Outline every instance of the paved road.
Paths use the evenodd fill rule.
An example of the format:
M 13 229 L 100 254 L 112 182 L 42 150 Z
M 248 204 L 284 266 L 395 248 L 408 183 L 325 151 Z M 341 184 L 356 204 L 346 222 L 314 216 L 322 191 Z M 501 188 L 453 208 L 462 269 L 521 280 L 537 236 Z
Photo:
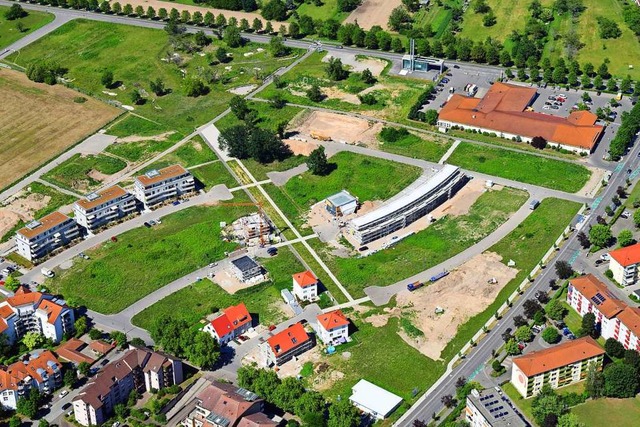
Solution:
M 66 23 L 75 18 L 75 17 L 69 14 L 62 14 L 54 13 L 55 17 L 53 21 L 25 36 L 0 51 L 0 60 L 8 56 L 55 30 Z M 0 4 L 10 5 L 16 2 L 2 1 Z M 23 5 L 24 8 L 29 9 L 28 5 Z
M 549 290 L 549 281 L 556 278 L 555 268 L 545 268 L 532 284 L 524 293 L 521 298 L 514 302 L 513 306 L 489 333 L 463 361 L 447 374 L 406 413 L 395 425 L 399 427 L 410 427 L 413 421 L 417 419 L 429 421 L 433 413 L 438 413 L 442 408 L 440 397 L 448 394 L 455 395 L 455 383 L 458 377 L 471 378 L 491 360 L 491 350 L 496 349 L 502 345 L 501 335 L 509 328 L 514 328 L 512 320 L 514 316 L 522 314 L 522 305 L 528 298 L 533 298 L 536 292 L 540 290 Z M 637 157 L 640 152 L 640 143 L 636 145 L 622 163 L 622 170 L 613 174 L 609 184 L 601 194 L 605 201 L 610 200 L 619 185 L 623 185 L 627 177 L 624 170 L 628 168 L 635 168 L 640 162 Z M 577 239 L 577 233 L 573 233 L 561 248 L 557 254 L 556 260 L 570 260 L 577 251 L 583 253 Z M 597 215 L 604 215 L 604 207 L 607 203 L 601 203 L 597 208 L 593 209 L 587 222 L 584 226 L 585 231 L 594 223 Z

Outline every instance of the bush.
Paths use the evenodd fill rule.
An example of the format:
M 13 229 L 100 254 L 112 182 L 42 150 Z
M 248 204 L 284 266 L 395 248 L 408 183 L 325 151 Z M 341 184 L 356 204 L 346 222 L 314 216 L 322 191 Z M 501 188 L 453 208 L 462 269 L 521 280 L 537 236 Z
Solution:
M 378 102 L 376 98 L 372 93 L 368 93 L 364 95 L 358 95 L 358 98 L 362 104 L 369 105 L 374 105 Z
M 392 142 L 390 143 L 396 142 L 406 137 L 410 134 L 406 128 L 383 127 L 380 133 L 381 139 L 385 142 Z
M 560 339 L 561 337 L 558 331 L 555 327 L 547 327 L 542 333 L 542 337 L 547 343 L 552 344 L 557 343 Z

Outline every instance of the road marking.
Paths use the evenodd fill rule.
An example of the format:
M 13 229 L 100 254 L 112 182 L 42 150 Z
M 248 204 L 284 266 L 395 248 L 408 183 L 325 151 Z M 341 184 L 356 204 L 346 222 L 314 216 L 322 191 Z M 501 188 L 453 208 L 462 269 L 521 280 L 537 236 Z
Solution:
M 623 169 L 624 165 L 621 163 L 617 165 L 614 171 L 614 173 L 618 173 L 619 172 Z
M 569 261 L 568 261 L 570 265 L 573 265 L 577 259 L 580 253 L 579 249 L 578 251 L 577 249 L 574 254 L 572 256 Z
M 468 377 L 468 381 L 472 381 L 484 368 L 484 363 L 480 365 L 479 365 L 473 373 Z
M 640 173 L 640 166 L 639 166 L 631 173 L 629 177 L 631 181 L 632 180 L 635 179 Z
M 599 206 L 603 199 L 602 195 L 601 197 L 596 198 L 592 203 L 591 209 L 594 210 Z

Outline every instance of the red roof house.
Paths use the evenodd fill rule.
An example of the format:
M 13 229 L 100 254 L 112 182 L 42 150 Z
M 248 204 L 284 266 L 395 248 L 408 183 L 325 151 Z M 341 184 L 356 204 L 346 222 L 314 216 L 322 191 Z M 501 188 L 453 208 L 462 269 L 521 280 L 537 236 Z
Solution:
M 223 310 L 222 314 L 211 321 L 204 329 L 217 339 L 221 345 L 225 344 L 246 332 L 252 325 L 252 318 L 243 302 L 235 306 L 231 306 Z
M 262 352 L 267 366 L 282 365 L 296 356 L 303 353 L 313 347 L 313 342 L 301 323 L 295 323 L 282 331 L 274 335 L 262 344 Z

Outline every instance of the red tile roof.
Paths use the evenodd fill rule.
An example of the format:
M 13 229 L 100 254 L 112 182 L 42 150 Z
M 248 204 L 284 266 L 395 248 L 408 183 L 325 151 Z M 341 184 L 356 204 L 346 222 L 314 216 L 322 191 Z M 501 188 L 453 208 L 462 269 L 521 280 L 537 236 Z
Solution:
M 237 427 L 276 427 L 278 424 L 262 412 L 258 412 L 241 418 L 239 422 Z
M 95 359 L 89 356 L 82 353 L 81 351 L 86 345 L 86 343 L 80 340 L 75 338 L 71 338 L 65 343 L 59 346 L 55 351 L 58 356 L 71 362 L 77 363 L 86 362 L 92 365 Z
M 346 317 L 341 310 L 336 310 L 331 312 L 322 314 L 317 317 L 318 322 L 324 329 L 328 331 L 338 327 L 349 325 L 349 321 Z
M 303 288 L 317 284 L 317 279 L 312 272 L 307 270 L 303 272 L 299 273 L 293 275 L 293 278 L 300 287 Z
M 535 95 L 535 89 L 497 82 L 493 84 L 485 96 L 481 99 L 468 97 L 457 94 L 452 96 L 439 113 L 439 119 L 445 121 L 528 137 L 541 136 L 548 141 L 591 150 L 595 145 L 603 130 L 602 126 L 595 125 L 597 118 L 596 114 L 586 111 L 572 112 L 567 118 L 527 111 L 524 111 Z
M 295 323 L 286 329 L 268 339 L 267 342 L 273 352 L 276 356 L 283 354 L 300 346 L 310 340 L 310 338 L 301 323 Z
M 640 243 L 625 247 L 621 248 L 610 252 L 610 256 L 619 264 L 624 267 L 640 263 Z
M 585 337 L 554 346 L 550 348 L 538 351 L 534 351 L 522 356 L 513 359 L 513 363 L 518 366 L 527 377 L 530 377 L 550 371 L 567 365 L 602 355 L 606 353 L 592 337 Z
M 105 354 L 112 350 L 114 347 L 113 345 L 106 342 L 102 340 L 95 340 L 90 342 L 89 347 L 92 350 L 99 353 L 104 354 Z
M 211 324 L 218 337 L 222 337 L 247 324 L 252 322 L 252 319 L 244 303 L 241 303 L 235 306 L 231 306 L 223 310 L 223 314 L 212 320 Z
M 605 316 L 610 319 L 614 317 L 626 307 L 626 304 L 613 295 L 609 290 L 607 285 L 598 280 L 594 275 L 590 274 L 589 275 L 583 276 L 570 280 L 570 284 L 587 299 Z M 592 298 L 599 294 L 601 297 L 597 300 L 601 301 L 598 305 Z
M 38 306 L 37 309 L 43 311 L 47 313 L 49 323 L 54 323 L 57 319 L 61 313 L 63 311 L 64 307 L 49 300 L 43 299 Z
M 622 312 L 617 315 L 617 317 L 623 325 L 624 324 L 636 337 L 640 338 L 640 308 L 634 307 L 626 307 Z
M 198 406 L 227 419 L 230 427 L 236 425 L 237 421 L 246 414 L 258 410 L 262 407 L 263 403 L 261 399 L 254 395 L 255 399 L 247 399 L 238 392 L 238 388 L 230 384 L 214 382 L 197 395 Z M 211 425 L 211 423 L 206 423 L 206 425 Z

